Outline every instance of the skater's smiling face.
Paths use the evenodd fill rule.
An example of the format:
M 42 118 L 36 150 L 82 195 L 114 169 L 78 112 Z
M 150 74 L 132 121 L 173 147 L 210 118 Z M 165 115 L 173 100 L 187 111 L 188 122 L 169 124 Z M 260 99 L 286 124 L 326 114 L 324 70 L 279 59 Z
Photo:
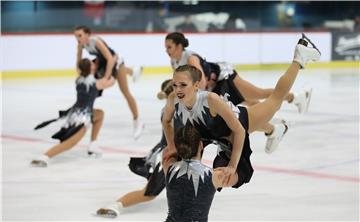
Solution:
M 77 40 L 79 45 L 83 46 L 89 43 L 89 37 L 91 33 L 89 29 L 85 27 L 80 27 L 75 29 L 74 34 Z
M 175 70 L 173 77 L 173 89 L 175 93 L 176 96 L 182 104 L 189 108 L 192 108 L 196 101 L 196 94 L 199 88 L 199 84 L 201 76 L 201 72 L 196 68 L 190 65 L 183 65 L 185 66 L 181 66 Z

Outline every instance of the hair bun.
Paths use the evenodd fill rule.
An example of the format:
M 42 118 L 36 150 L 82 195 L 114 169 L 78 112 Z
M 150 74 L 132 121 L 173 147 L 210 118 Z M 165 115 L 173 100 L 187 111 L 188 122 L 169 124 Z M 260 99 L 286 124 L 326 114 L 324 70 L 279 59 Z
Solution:
M 161 91 L 159 93 L 158 91 L 157 98 L 160 100 L 162 100 L 166 98 L 167 97 L 165 92 Z
M 189 42 L 187 38 L 184 38 L 184 42 L 183 47 L 185 48 L 189 46 Z

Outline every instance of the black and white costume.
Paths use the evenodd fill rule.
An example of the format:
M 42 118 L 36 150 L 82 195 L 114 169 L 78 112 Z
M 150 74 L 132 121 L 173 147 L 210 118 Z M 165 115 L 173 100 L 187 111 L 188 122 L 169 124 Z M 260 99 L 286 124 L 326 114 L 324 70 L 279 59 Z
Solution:
M 148 180 L 147 186 L 146 187 L 145 196 L 156 196 L 161 193 L 161 192 L 165 187 L 165 177 L 162 166 L 162 153 L 164 149 L 167 145 L 166 137 L 162 131 L 162 136 L 160 142 L 151 150 L 147 156 L 143 157 L 130 157 L 129 167 L 132 172 L 145 178 Z M 163 115 L 163 110 L 161 115 Z
M 174 100 L 175 109 L 174 118 L 174 131 L 186 125 L 188 122 L 198 130 L 201 136 L 202 140 L 211 141 L 219 145 L 219 151 L 213 163 L 213 168 L 227 165 L 230 160 L 232 148 L 232 145 L 227 138 L 231 135 L 231 130 L 221 116 L 218 115 L 213 117 L 210 112 L 208 102 L 208 91 L 198 91 L 196 97 L 196 101 L 191 110 L 184 105 L 180 103 L 176 96 Z M 232 187 L 237 188 L 244 183 L 249 182 L 253 173 L 253 169 L 250 160 L 250 156 L 252 152 L 250 146 L 249 136 L 247 132 L 248 130 L 248 115 L 246 107 L 241 107 L 235 106 L 230 100 L 229 102 L 226 96 L 222 98 L 229 106 L 237 117 L 246 132 L 242 153 L 237 168 L 237 172 L 239 176 L 239 179 L 237 184 Z
M 60 119 L 65 119 L 65 122 L 60 131 L 59 131 L 52 136 L 52 138 L 61 140 L 61 142 L 69 138 L 77 132 L 84 126 L 89 127 L 92 122 L 93 112 L 93 108 L 94 102 L 98 94 L 98 91 L 96 87 L 96 80 L 94 75 L 90 74 L 86 77 L 80 76 L 76 79 L 76 83 L 77 99 L 75 103 L 72 107 L 65 111 L 59 111 L 59 118 L 44 122 L 38 125 L 35 129 L 41 128 L 47 125 L 52 122 L 56 121 Z
M 192 51 L 188 50 L 184 50 L 180 60 L 176 62 L 176 59 L 171 59 L 171 65 L 174 70 L 180 66 L 186 65 L 190 56 L 195 56 L 199 59 L 200 63 L 205 75 L 208 80 L 212 79 L 212 74 L 215 74 L 216 78 L 216 85 L 211 91 L 223 97 L 226 93 L 230 96 L 227 98 L 236 105 L 242 103 L 245 99 L 236 87 L 233 81 L 238 74 L 237 73 L 230 64 L 223 62 L 219 62 L 215 63 L 206 61 L 205 59 L 198 54 Z
M 169 169 L 166 176 L 166 184 L 168 207 L 168 216 L 165 222 L 183 222 L 196 221 L 203 222 L 208 220 L 208 216 L 212 201 L 216 190 L 212 182 L 212 169 L 204 165 L 198 160 L 186 160 L 184 159 L 169 166 Z
M 113 57 L 116 54 L 114 50 L 109 47 L 100 37 L 95 36 L 91 36 L 88 44 L 84 45 L 84 47 L 88 52 L 88 53 L 97 57 L 95 59 L 98 63 L 98 67 L 97 71 L 95 75 L 96 78 L 102 78 L 104 74 L 106 69 L 107 61 L 103 54 L 101 52 L 96 46 L 96 41 L 102 41 L 110 52 Z M 125 63 L 122 57 L 120 57 L 117 63 L 114 67 L 112 71 L 112 75 L 116 78 L 117 70 L 118 66 Z

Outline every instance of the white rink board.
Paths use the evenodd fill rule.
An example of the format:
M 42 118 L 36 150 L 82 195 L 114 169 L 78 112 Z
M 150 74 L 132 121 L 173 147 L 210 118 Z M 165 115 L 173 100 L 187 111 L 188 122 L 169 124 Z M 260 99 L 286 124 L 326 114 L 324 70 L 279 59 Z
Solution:
M 293 50 L 297 41 L 301 37 L 301 33 L 267 33 L 209 34 L 202 33 L 198 34 L 185 34 L 190 43 L 188 48 L 198 53 L 210 61 L 224 61 L 235 64 L 257 64 L 261 63 L 268 64 L 287 63 L 291 61 L 293 54 Z M 2 71 L 35 70 L 45 70 L 70 69 L 74 68 L 76 61 L 76 53 L 77 43 L 73 34 L 51 35 L 9 35 L 1 36 L 3 54 Z M 125 58 L 125 63 L 131 66 L 137 65 L 148 66 L 170 66 L 169 58 L 165 51 L 164 41 L 166 34 L 101 34 L 100 36 L 121 56 Z M 307 33 L 308 37 L 313 39 L 322 53 L 321 61 L 326 62 L 330 61 L 331 57 L 331 34 L 326 32 Z

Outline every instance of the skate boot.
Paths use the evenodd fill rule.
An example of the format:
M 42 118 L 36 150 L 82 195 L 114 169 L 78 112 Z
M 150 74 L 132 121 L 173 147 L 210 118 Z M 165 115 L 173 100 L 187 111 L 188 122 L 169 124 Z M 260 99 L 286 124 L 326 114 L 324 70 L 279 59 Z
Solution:
M 320 51 L 319 50 L 315 45 L 316 44 L 312 43 L 310 39 L 306 37 L 304 33 L 303 33 L 301 38 L 295 48 L 294 58 L 293 61 L 295 61 L 299 63 L 301 67 L 301 69 L 304 69 L 306 64 L 310 62 L 315 62 L 319 60 L 321 55 Z M 312 47 L 308 47 L 309 43 L 310 43 Z
M 282 139 L 286 133 L 288 129 L 288 126 L 286 122 L 284 121 L 281 122 L 283 123 L 275 124 L 274 127 L 273 132 L 269 135 L 264 134 L 267 136 L 267 140 L 265 150 L 265 152 L 269 154 L 275 151 L 277 148 Z
M 101 209 L 97 210 L 96 214 L 99 216 L 107 218 L 116 218 L 120 213 L 123 209 L 122 203 L 120 202 L 116 202 L 104 208 L 99 208 Z
M 141 135 L 145 126 L 145 125 L 139 118 L 135 120 L 134 119 L 133 125 L 134 129 L 133 130 L 133 136 L 136 141 Z
M 294 98 L 292 102 L 291 103 L 297 106 L 298 110 L 299 113 L 302 114 L 308 111 L 308 109 L 310 102 L 312 93 L 312 89 L 308 89 L 310 90 L 305 90 L 302 92 L 295 94 L 294 93 Z
M 136 67 L 134 67 L 133 70 L 132 79 L 133 77 L 133 82 L 137 82 L 141 76 L 142 74 L 143 68 L 141 65 L 140 67 L 138 66 Z
M 95 141 L 94 141 L 90 143 L 88 147 L 88 151 L 87 152 L 89 157 L 100 158 L 102 155 L 102 150 L 100 150 L 100 149 L 97 142 Z
M 31 161 L 31 166 L 36 167 L 47 167 L 49 163 L 49 157 L 45 155 L 43 155 Z

